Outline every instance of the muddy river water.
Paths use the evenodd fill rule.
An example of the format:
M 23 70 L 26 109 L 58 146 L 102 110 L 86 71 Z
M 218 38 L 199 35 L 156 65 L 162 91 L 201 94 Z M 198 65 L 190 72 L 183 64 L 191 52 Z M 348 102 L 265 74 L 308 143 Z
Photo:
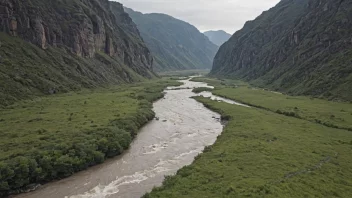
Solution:
M 154 103 L 154 110 L 158 119 L 152 121 L 140 130 L 138 135 L 131 145 L 130 149 L 121 156 L 110 160 L 102 164 L 76 174 L 66 179 L 44 185 L 37 190 L 32 192 L 15 196 L 17 198 L 120 198 L 137 198 L 150 191 L 155 186 L 160 186 L 165 176 L 173 174 L 183 166 L 191 164 L 195 156 L 199 154 L 207 145 L 211 145 L 215 142 L 216 138 L 222 131 L 223 127 L 220 121 L 220 115 L 209 110 L 201 104 L 189 97 L 197 95 L 192 93 L 192 89 L 182 89 L 185 88 L 208 87 L 206 83 L 194 82 L 187 80 L 180 80 L 184 83 L 179 90 L 169 90 L 177 87 L 171 87 L 166 90 L 165 98 Z M 214 96 L 209 92 L 204 92 L 200 94 L 213 99 L 239 105 L 239 103 L 219 97 Z

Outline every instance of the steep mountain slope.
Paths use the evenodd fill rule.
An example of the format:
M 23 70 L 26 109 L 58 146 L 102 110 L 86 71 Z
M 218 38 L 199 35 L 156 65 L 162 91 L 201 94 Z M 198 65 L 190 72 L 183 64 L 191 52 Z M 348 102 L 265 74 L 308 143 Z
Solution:
M 209 38 L 209 40 L 218 46 L 220 46 L 227 41 L 228 41 L 228 39 L 232 36 L 226 32 L 222 30 L 217 30 L 219 31 L 208 31 L 203 33 Z
M 140 36 L 137 28 L 130 17 L 125 13 L 121 4 L 104 0 L 63 0 L 59 1 L 53 0 L 1 0 L 0 5 L 0 33 L 0 50 L 0 105 L 4 105 L 19 99 L 27 98 L 32 95 L 48 94 L 112 84 L 117 84 L 142 80 L 146 77 L 151 79 L 154 75 L 152 69 L 153 58 Z
M 131 9 L 125 8 L 126 11 L 137 25 L 145 42 L 155 58 L 155 64 L 154 64 L 156 71 L 176 70 L 195 69 L 211 69 L 213 59 L 217 50 L 217 46 L 210 42 L 208 38 L 201 33 L 193 26 L 185 22 L 164 14 L 143 14 L 139 12 L 136 12 Z
M 242 30 L 235 33 L 220 49 L 215 58 L 211 75 L 233 77 L 250 81 L 256 85 L 265 86 L 269 88 L 294 94 L 301 94 L 317 96 L 322 96 L 326 98 L 338 98 L 346 100 L 352 100 L 352 1 L 340 0 L 282 0 L 278 5 L 263 14 L 253 21 L 247 22 Z

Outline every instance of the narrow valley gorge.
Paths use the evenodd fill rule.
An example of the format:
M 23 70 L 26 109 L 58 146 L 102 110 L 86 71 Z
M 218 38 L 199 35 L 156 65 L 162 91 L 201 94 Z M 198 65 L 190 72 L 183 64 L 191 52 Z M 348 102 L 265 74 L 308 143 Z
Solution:
M 352 197 L 352 37 L 352 0 L 300 0 L 196 1 L 116 0 L 0 0 L 0 198 L 155 198 L 254 197 L 335 197 L 348 198 Z

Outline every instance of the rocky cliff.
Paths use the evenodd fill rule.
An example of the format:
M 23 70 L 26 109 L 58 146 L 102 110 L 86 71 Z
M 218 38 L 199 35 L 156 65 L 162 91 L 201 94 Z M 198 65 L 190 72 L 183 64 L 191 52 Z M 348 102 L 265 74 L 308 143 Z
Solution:
M 9 35 L 1 34 L 0 61 L 1 67 L 1 80 L 0 99 L 4 101 L 4 97 L 15 99 L 36 92 L 42 93 L 66 91 L 82 87 L 88 87 L 129 82 L 139 80 L 144 77 L 153 78 L 152 68 L 153 57 L 141 38 L 137 28 L 120 3 L 103 0 L 0 0 L 0 31 Z M 17 89 L 23 87 L 21 93 L 14 93 L 13 89 Z
M 215 58 L 211 74 L 215 76 L 224 76 L 243 79 L 257 85 L 293 94 L 311 95 L 334 99 L 352 100 L 352 1 L 342 0 L 282 0 L 280 3 L 254 20 L 246 23 L 242 30 L 235 33 L 228 42 L 221 47 Z
M 133 20 L 137 25 L 145 42 L 155 58 L 155 62 L 154 66 L 156 71 L 184 70 L 191 69 L 210 69 L 212 65 L 212 62 L 218 47 L 214 44 L 195 27 L 185 22 L 164 14 L 144 14 L 134 11 L 131 9 L 125 8 Z
M 219 31 L 208 31 L 204 32 L 204 36 L 205 34 L 209 39 L 212 42 L 218 46 L 220 46 L 228 40 L 231 36 L 231 35 L 226 32 L 222 30 L 217 30 Z

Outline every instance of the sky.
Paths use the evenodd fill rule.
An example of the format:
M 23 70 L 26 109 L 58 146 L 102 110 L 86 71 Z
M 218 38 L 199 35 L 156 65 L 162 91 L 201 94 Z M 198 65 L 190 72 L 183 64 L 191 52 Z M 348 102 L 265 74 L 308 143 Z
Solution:
M 246 21 L 255 19 L 258 16 L 264 11 L 269 9 L 277 4 L 281 0 L 116 0 L 119 2 L 130 8 L 143 13 L 162 13 L 167 14 L 179 19 L 187 22 L 195 26 L 202 32 L 210 30 L 223 30 L 231 34 L 240 29 L 241 29 Z

